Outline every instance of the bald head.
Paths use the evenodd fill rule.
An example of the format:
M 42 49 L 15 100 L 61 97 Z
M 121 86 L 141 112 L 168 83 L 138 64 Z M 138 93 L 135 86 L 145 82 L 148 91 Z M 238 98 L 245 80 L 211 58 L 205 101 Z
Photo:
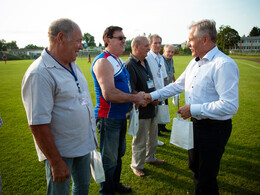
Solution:
M 132 49 L 132 54 L 136 56 L 139 60 L 143 61 L 147 55 L 147 53 L 148 53 L 150 49 L 148 39 L 146 37 L 142 36 L 139 36 L 135 37 L 132 41 L 131 45 Z
M 62 18 L 57 20 L 56 20 L 51 23 L 48 30 L 49 41 L 51 44 L 60 32 L 64 33 L 68 40 L 71 40 L 71 36 L 74 31 L 75 28 L 79 28 L 77 24 L 71 20 L 70 19 Z

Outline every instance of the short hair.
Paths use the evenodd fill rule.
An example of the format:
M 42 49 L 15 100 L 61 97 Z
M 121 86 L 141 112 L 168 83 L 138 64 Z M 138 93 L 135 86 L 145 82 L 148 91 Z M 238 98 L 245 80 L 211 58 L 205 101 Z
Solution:
M 217 37 L 216 24 L 214 20 L 211 20 L 205 19 L 197 22 L 193 22 L 189 27 L 189 29 L 195 27 L 194 37 L 195 36 L 197 36 L 201 39 L 203 36 L 208 35 L 213 43 L 216 43 L 217 39 Z
M 149 36 L 149 43 L 152 44 L 153 42 L 153 38 L 159 38 L 162 42 L 162 38 L 157 34 L 152 34 L 154 35 Z
M 106 41 L 106 38 L 113 38 L 113 35 L 115 31 L 121 31 L 124 29 L 118 26 L 110 26 L 106 28 L 103 34 L 103 39 L 105 47 L 109 46 L 108 45 Z
M 174 51 L 175 50 L 174 46 L 170 44 L 166 44 L 164 47 L 164 50 L 169 47 L 173 47 Z
M 144 36 L 138 36 L 134 38 L 131 43 L 131 47 L 133 50 L 134 45 L 140 45 L 143 39 L 143 38 L 148 39 Z
M 54 38 L 59 34 L 57 33 L 63 32 L 67 38 L 67 39 L 71 40 L 73 31 L 74 31 L 74 25 L 77 25 L 72 20 L 64 18 L 63 18 L 53 21 L 49 27 L 48 31 L 49 41 L 52 42 Z

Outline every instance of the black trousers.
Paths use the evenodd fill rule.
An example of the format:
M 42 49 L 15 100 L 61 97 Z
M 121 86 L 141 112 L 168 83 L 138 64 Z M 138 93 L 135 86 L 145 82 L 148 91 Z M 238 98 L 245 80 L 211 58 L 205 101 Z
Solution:
M 195 195 L 217 195 L 219 194 L 218 190 L 217 177 L 219 171 L 220 161 L 225 149 L 225 146 L 230 136 L 232 128 L 232 123 L 231 119 L 223 121 L 206 119 L 202 120 L 197 120 L 192 118 L 193 123 L 194 139 L 194 148 L 188 151 L 189 163 L 189 167 L 193 173 L 193 177 L 195 188 Z

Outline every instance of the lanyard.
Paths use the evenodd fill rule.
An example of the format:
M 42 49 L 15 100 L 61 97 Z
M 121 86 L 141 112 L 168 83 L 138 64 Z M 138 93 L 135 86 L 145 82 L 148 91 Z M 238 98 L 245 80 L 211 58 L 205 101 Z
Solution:
M 156 61 L 158 65 L 159 70 L 161 67 L 160 60 L 158 56 L 157 57 L 158 58 L 155 58 Z M 157 59 L 158 59 L 158 60 L 157 61 Z
M 77 87 L 78 87 L 78 91 L 81 92 L 81 90 L 79 82 L 77 77 L 74 71 L 73 70 L 72 66 L 71 65 L 70 63 L 69 65 L 71 69 L 71 71 L 63 65 L 61 64 L 60 64 L 62 67 L 70 73 L 72 73 L 70 74 L 74 77 Z
M 74 77 L 76 84 L 78 88 L 78 91 L 81 92 L 80 84 L 79 83 L 78 79 L 70 63 L 69 64 L 69 65 L 71 69 L 71 71 L 63 65 L 56 60 L 47 50 L 46 48 L 46 51 L 58 64 L 66 70 Z

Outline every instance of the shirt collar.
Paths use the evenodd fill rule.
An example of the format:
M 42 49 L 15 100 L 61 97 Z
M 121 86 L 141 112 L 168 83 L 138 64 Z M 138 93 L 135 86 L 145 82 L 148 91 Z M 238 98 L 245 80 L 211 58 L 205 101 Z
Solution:
M 54 67 L 60 69 L 64 68 L 56 61 L 56 59 L 52 56 L 51 56 L 47 50 L 47 48 L 46 48 L 42 51 L 41 55 L 44 61 L 46 61 L 45 66 L 49 68 L 53 68 Z M 73 62 L 69 64 L 71 64 L 71 66 L 75 63 Z
M 219 50 L 218 49 L 216 45 L 215 47 L 208 52 L 202 59 L 207 59 L 208 61 L 212 61 L 212 60 L 216 54 Z
M 131 52 L 130 57 L 135 61 L 137 62 L 135 63 L 140 63 L 141 64 L 140 58 L 139 60 L 135 55 L 134 56 Z M 146 63 L 146 59 L 144 59 L 145 65 Z
M 158 55 L 156 54 L 151 50 L 149 51 L 151 55 L 155 58 L 160 58 L 161 56 L 159 53 Z

